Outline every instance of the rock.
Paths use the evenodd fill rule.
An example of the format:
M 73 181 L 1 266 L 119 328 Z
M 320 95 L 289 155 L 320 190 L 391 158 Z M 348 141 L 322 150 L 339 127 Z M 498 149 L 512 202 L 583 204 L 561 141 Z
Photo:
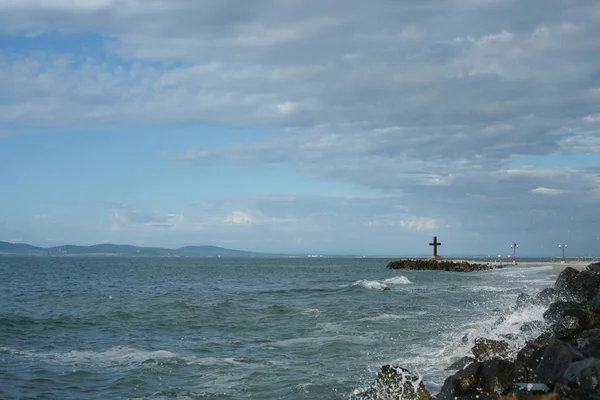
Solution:
M 600 313 L 600 292 L 598 292 L 593 299 L 590 304 L 590 311 L 592 311 L 594 313 Z
M 537 367 L 534 373 L 534 378 L 536 382 L 544 383 L 551 386 L 561 378 L 563 374 L 571 364 L 584 358 L 583 355 L 575 348 L 567 343 L 556 339 L 552 339 L 545 350 Z
M 541 321 L 535 320 L 537 321 L 532 321 L 525 323 L 519 328 L 521 332 L 529 332 L 533 330 L 543 329 L 546 325 L 545 321 Z
M 446 368 L 446 370 L 459 370 L 476 361 L 476 359 L 472 357 L 466 356 L 465 356 L 456 361 Z
M 550 340 L 550 335 L 544 333 L 534 340 L 528 341 L 524 347 L 518 352 L 515 362 L 516 375 L 518 380 L 521 381 L 528 382 L 534 379 L 534 372 L 539 364 L 548 344 Z
M 477 361 L 485 361 L 489 360 L 493 358 L 508 358 L 508 343 L 504 341 L 500 340 L 485 339 L 479 338 L 475 340 L 475 344 L 472 349 L 472 353 L 473 353 Z
M 533 302 L 533 298 L 529 295 L 524 293 L 520 293 L 516 300 L 516 308 L 518 309 L 522 309 L 529 305 Z
M 565 383 L 571 387 L 577 388 L 584 391 L 600 394 L 600 358 L 591 357 L 574 363 L 570 365 L 561 378 L 561 382 Z
M 580 272 L 574 280 L 574 285 L 577 291 L 577 292 L 574 296 L 584 300 L 590 301 L 595 297 L 600 290 L 600 274 L 585 270 Z
M 397 366 L 383 365 L 377 375 L 376 384 L 372 387 L 357 395 L 370 400 L 432 400 L 431 394 L 426 390 L 421 378 L 416 376 L 406 369 Z
M 505 267 L 501 265 L 470 263 L 466 262 L 442 261 L 427 259 L 428 260 L 416 259 L 405 259 L 391 262 L 387 266 L 387 268 L 392 269 L 415 270 L 439 270 L 457 272 L 469 272 L 487 270 Z
M 585 330 L 589 325 L 586 311 L 581 309 L 571 308 L 563 311 L 562 315 L 557 322 L 554 329 L 553 337 L 560 340 L 567 341 L 572 339 L 579 333 Z
M 556 290 L 553 288 L 548 288 L 544 289 L 536 295 L 534 296 L 533 300 L 534 304 L 542 305 L 544 306 L 548 306 L 554 301 L 555 301 L 557 294 Z
M 586 392 L 582 390 L 570 387 L 568 385 L 561 383 L 557 383 L 554 388 L 554 392 L 559 396 L 560 400 L 600 400 L 600 395 L 592 393 Z
M 582 332 L 576 337 L 576 345 L 578 350 L 586 357 L 593 357 L 600 358 L 600 329 L 595 329 Z
M 579 274 L 580 272 L 575 269 L 571 267 L 566 267 L 559 275 L 555 283 L 554 287 L 558 296 L 568 299 L 570 299 L 577 289 L 575 279 Z
M 483 363 L 479 371 L 482 377 L 482 382 L 481 393 L 491 395 L 501 395 L 507 393 L 512 387 L 515 376 L 515 365 L 509 361 L 496 359 L 492 359 Z
M 600 262 L 598 262 L 590 264 L 586 267 L 586 271 L 591 271 L 589 272 L 600 274 Z
M 453 400 L 457 397 L 464 396 L 470 394 L 474 394 L 475 388 L 481 387 L 481 377 L 479 373 L 479 369 L 483 365 L 479 362 L 473 362 L 446 379 L 440 392 L 437 397 L 437 400 Z
M 566 309 L 584 309 L 584 306 L 580 303 L 572 301 L 559 301 L 551 304 L 548 308 L 543 315 L 544 320 L 553 323 L 557 321 Z

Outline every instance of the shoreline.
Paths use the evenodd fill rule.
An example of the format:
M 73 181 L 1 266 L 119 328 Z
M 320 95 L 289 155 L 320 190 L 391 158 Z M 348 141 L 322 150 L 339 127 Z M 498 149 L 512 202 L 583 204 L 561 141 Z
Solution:
M 509 263 L 494 263 L 496 262 L 487 263 L 485 264 L 492 265 L 500 265 L 506 268 L 524 268 L 541 267 L 548 266 L 552 267 L 552 272 L 560 273 L 561 272 L 568 267 L 574 268 L 579 271 L 583 271 L 592 262 L 588 261 L 567 261 L 566 263 L 558 262 L 535 262 L 526 261 L 522 262 L 517 262 L 517 264 Z M 468 260 L 451 260 L 458 262 L 473 262 Z
M 445 369 L 456 372 L 446 378 L 440 391 L 435 395 L 428 390 L 420 376 L 399 365 L 383 365 L 377 374 L 375 384 L 357 395 L 368 400 L 400 399 L 407 400 L 471 400 L 475 399 L 496 400 L 517 400 L 600 399 L 600 263 L 578 262 L 557 263 L 539 262 L 525 262 L 517 264 L 503 264 L 502 268 L 519 268 L 552 267 L 552 272 L 558 274 L 553 285 L 533 295 L 522 293 L 517 297 L 513 310 L 523 310 L 530 306 L 544 306 L 543 319 L 529 322 L 518 329 L 524 331 L 542 328 L 535 338 L 527 340 L 519 349 L 510 349 L 510 338 L 494 339 L 482 336 L 475 339 L 471 355 L 463 357 Z

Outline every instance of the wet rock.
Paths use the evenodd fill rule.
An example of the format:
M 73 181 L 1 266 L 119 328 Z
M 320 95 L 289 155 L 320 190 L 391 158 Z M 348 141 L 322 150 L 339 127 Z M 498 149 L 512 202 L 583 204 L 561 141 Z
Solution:
M 544 334 L 533 340 L 528 341 L 524 347 L 518 352 L 515 362 L 516 377 L 520 381 L 528 382 L 534 380 L 534 372 L 537 368 L 546 349 L 550 340 L 550 335 Z
M 552 385 L 559 380 L 570 365 L 575 362 L 583 359 L 583 355 L 575 348 L 567 343 L 556 339 L 552 339 L 545 350 L 534 373 L 534 380 L 537 382 Z
M 543 315 L 544 320 L 553 323 L 559 320 L 560 317 L 566 309 L 584 309 L 584 305 L 580 303 L 572 301 L 559 301 L 551 304 L 548 308 Z
M 556 339 L 567 341 L 572 339 L 579 333 L 587 329 L 589 325 L 586 311 L 579 309 L 565 309 L 556 324 L 554 330 L 553 337 Z
M 507 342 L 500 340 L 485 339 L 479 338 L 475 340 L 475 344 L 472 349 L 472 351 L 477 361 L 485 361 L 489 360 L 493 358 L 499 358 L 503 359 L 508 357 L 508 349 L 509 347 Z
M 561 382 L 565 383 L 571 387 L 577 388 L 583 391 L 595 393 L 600 393 L 600 359 L 593 357 L 591 358 L 587 358 L 581 361 L 575 362 L 569 366 L 562 376 Z
M 575 279 L 579 274 L 580 272 L 575 269 L 571 267 L 567 267 L 558 276 L 554 286 L 558 296 L 567 298 L 571 297 L 573 292 L 575 292 L 577 288 L 576 286 Z
M 600 262 L 596 262 L 596 263 L 589 264 L 586 268 L 586 271 L 589 271 L 595 273 L 600 274 Z
M 533 301 L 533 303 L 539 305 L 548 306 L 555 300 L 557 296 L 557 291 L 553 288 L 546 288 L 534 296 Z
M 550 393 L 546 394 L 529 396 L 531 395 L 514 395 L 502 397 L 500 400 L 559 400 L 562 398 L 556 393 Z
M 479 370 L 482 365 L 480 362 L 473 362 L 467 366 L 446 379 L 440 392 L 437 397 L 437 400 L 452 400 L 457 397 L 461 398 L 464 396 L 471 394 L 476 394 L 476 388 L 481 387 L 482 382 Z
M 472 357 L 466 356 L 465 356 L 456 361 L 446 368 L 446 370 L 459 370 L 476 361 L 476 359 Z
M 578 350 L 586 357 L 593 357 L 600 358 L 600 329 L 595 329 L 591 330 L 587 330 L 577 335 L 576 340 L 576 345 Z
M 516 308 L 518 309 L 522 309 L 528 306 L 533 303 L 533 299 L 530 295 L 523 293 L 522 293 L 517 297 L 516 302 Z
M 406 369 L 397 366 L 383 365 L 378 373 L 375 385 L 363 392 L 357 395 L 370 400 L 432 400 L 431 394 L 426 390 L 421 378 L 416 376 Z
M 600 313 L 600 292 L 598 293 L 597 293 L 590 304 L 590 311 L 592 311 L 594 313 Z
M 600 394 L 587 392 L 580 389 L 574 388 L 562 383 L 557 383 L 554 388 L 554 392 L 558 395 L 560 400 L 600 400 Z
M 387 266 L 387 268 L 392 269 L 415 270 L 439 270 L 457 272 L 469 272 L 487 270 L 499 268 L 504 268 L 504 265 L 483 264 L 463 262 L 448 261 L 413 259 L 406 259 L 390 262 Z
M 530 332 L 530 331 L 543 329 L 546 325 L 547 324 L 543 321 L 539 321 L 535 320 L 537 321 L 532 321 L 525 323 L 519 328 L 521 332 Z
M 574 280 L 574 286 L 578 292 L 574 296 L 587 301 L 592 300 L 597 294 L 600 290 L 600 274 L 585 270 L 580 272 L 578 276 Z
M 509 361 L 497 359 L 493 359 L 483 363 L 480 370 L 482 384 L 481 389 L 481 394 L 496 395 L 501 395 L 507 393 L 512 387 L 515 376 L 515 365 Z

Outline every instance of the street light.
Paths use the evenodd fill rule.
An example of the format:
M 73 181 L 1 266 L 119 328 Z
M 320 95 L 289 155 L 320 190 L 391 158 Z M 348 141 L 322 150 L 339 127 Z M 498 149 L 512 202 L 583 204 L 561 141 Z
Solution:
M 516 264 L 516 248 L 520 247 L 519 246 L 517 243 L 514 243 L 510 246 L 513 250 L 513 263 Z
M 566 262 L 565 253 L 565 249 L 568 247 L 567 244 L 566 244 L 562 243 L 564 244 L 559 244 L 558 248 L 562 248 L 562 263 L 564 263 Z

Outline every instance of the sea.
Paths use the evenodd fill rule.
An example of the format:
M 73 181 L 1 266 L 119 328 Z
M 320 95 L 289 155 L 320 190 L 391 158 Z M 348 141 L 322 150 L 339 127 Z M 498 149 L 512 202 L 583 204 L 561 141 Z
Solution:
M 543 307 L 514 308 L 519 293 L 533 294 L 553 284 L 556 276 L 551 267 L 511 268 L 471 273 L 387 270 L 388 259 L 292 258 L 155 258 L 0 256 L 0 399 L 353 399 L 375 381 L 377 371 L 383 364 L 401 365 L 421 377 L 427 388 L 436 393 L 451 372 L 445 369 L 454 361 L 468 354 L 476 337 L 508 340 L 513 352 L 540 331 L 521 331 L 523 323 L 542 319 Z

